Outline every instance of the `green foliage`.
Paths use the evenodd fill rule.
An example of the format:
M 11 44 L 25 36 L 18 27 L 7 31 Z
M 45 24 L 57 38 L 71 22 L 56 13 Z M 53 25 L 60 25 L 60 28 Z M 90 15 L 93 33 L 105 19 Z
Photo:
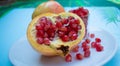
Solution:
M 106 20 L 107 20 L 107 24 L 112 23 L 116 24 L 117 26 L 117 24 L 115 23 L 120 22 L 120 11 L 116 8 L 108 8 L 103 10 L 103 15 Z

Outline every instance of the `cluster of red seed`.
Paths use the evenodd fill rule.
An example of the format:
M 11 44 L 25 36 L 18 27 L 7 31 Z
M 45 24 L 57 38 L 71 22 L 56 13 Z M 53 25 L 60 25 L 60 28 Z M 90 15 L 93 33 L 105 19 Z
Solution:
M 55 24 L 51 22 L 51 20 L 49 18 L 45 17 L 43 17 L 39 19 L 37 24 L 36 25 L 36 34 L 37 42 L 40 44 L 44 44 L 49 45 L 50 44 L 50 40 L 51 41 L 54 39 L 55 35 L 59 37 L 61 40 L 65 42 L 70 41 L 76 40 L 78 36 L 78 30 L 82 29 L 81 28 L 81 26 L 79 20 L 71 16 L 70 16 L 67 18 L 61 18 L 59 15 L 57 18 L 56 16 Z
M 75 52 L 76 52 L 76 58 L 77 60 L 81 60 L 86 57 L 86 58 L 89 57 L 91 52 L 90 53 L 90 48 L 95 48 L 97 52 L 99 52 L 103 51 L 103 46 L 99 43 L 101 43 L 101 39 L 99 38 L 95 38 L 95 41 L 91 42 L 91 40 L 87 38 L 88 39 L 86 39 L 81 43 L 81 49 L 83 50 L 84 54 L 83 55 L 79 52 L 79 48 L 80 46 L 76 46 L 75 49 L 74 47 L 72 51 Z M 66 62 L 71 62 L 72 60 L 72 56 L 73 55 L 69 54 L 65 57 Z M 89 36 L 92 40 L 95 36 L 94 34 L 90 34 Z
M 86 25 L 87 23 L 87 22 L 89 11 L 88 10 L 83 8 L 84 7 L 79 7 L 79 8 L 72 10 L 69 11 L 78 15 L 78 16 L 82 18 Z
M 87 23 L 88 19 L 89 11 L 88 10 L 83 8 L 84 7 L 79 7 L 79 8 L 72 10 L 68 11 L 71 12 L 77 15 L 82 18 L 83 21 L 85 25 L 86 29 L 86 33 L 85 34 L 87 33 L 87 27 L 88 21 Z
M 56 20 L 56 27 L 58 28 L 57 32 L 59 37 L 61 37 L 59 38 L 63 40 L 62 41 L 66 42 L 71 40 L 72 41 L 77 39 L 78 35 L 78 30 L 82 29 L 81 28 L 81 26 L 79 20 L 74 18 L 75 17 L 70 16 L 67 18 L 63 18 L 63 19 L 59 17 L 60 18 Z
M 56 27 L 55 24 L 52 23 L 51 20 L 45 17 L 43 17 L 39 19 L 37 24 L 36 25 L 36 35 L 37 41 L 39 44 L 43 44 L 43 43 L 47 45 L 51 44 L 50 43 L 50 40 L 54 40 L 53 39 L 55 36 Z

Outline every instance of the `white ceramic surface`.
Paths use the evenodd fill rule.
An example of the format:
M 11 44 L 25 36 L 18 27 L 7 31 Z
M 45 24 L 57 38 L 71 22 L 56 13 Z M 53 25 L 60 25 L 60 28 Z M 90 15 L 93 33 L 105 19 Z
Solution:
M 26 36 L 23 37 L 19 40 L 15 42 L 15 43 L 10 50 L 9 55 L 9 57 L 12 63 L 16 66 L 100 66 L 104 64 L 111 59 L 114 55 L 117 49 L 117 45 L 115 40 L 113 36 L 108 32 L 104 30 L 100 29 L 98 31 L 97 27 L 96 30 L 93 26 L 94 30 L 93 30 L 91 26 L 91 30 L 88 31 L 91 33 L 93 33 L 97 36 L 95 37 L 100 37 L 102 39 L 102 43 L 101 43 L 104 47 L 104 51 L 100 52 L 96 52 L 95 49 L 91 49 L 91 56 L 88 58 L 86 58 L 80 61 L 75 59 L 74 57 L 72 61 L 73 62 L 66 63 L 68 62 L 65 62 L 63 58 L 59 57 L 47 57 L 43 56 L 35 51 L 30 45 L 27 40 Z M 75 55 L 74 53 L 73 56 Z

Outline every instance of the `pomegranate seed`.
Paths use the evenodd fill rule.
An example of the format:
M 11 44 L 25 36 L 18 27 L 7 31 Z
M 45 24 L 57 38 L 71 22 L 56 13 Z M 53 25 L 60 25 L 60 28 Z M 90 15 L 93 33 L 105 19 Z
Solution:
M 46 31 L 50 28 L 50 24 L 45 24 L 44 29 L 44 31 Z
M 65 61 L 67 62 L 71 62 L 72 60 L 72 56 L 69 54 L 65 56 Z
M 95 48 L 96 46 L 96 42 L 92 42 L 91 45 L 92 48 Z
M 40 24 L 36 24 L 36 30 L 42 30 L 43 29 Z
M 60 31 L 67 32 L 67 27 L 63 26 L 60 28 L 59 29 Z
M 71 50 L 74 52 L 78 52 L 79 50 L 79 46 L 77 46 Z
M 88 12 L 89 13 L 87 9 L 84 9 L 82 13 L 86 16 L 88 16 Z
M 89 50 L 90 48 L 90 46 L 86 45 L 87 46 L 83 47 L 83 51 Z
M 90 43 L 90 39 L 86 39 L 85 41 L 88 45 Z
M 87 45 L 87 43 L 85 42 L 82 43 L 82 48 L 86 47 Z
M 62 23 L 65 24 L 69 23 L 68 22 L 68 19 L 64 19 L 66 18 L 62 19 Z
M 50 40 L 48 38 L 44 38 L 44 44 L 49 45 L 50 45 Z
M 62 41 L 66 42 L 69 41 L 69 37 L 66 35 L 65 34 L 62 38 Z
M 36 33 L 36 37 L 43 37 L 44 35 L 44 31 L 42 30 L 38 30 Z
M 94 38 L 96 36 L 94 34 L 90 34 L 90 38 Z
M 60 31 L 58 33 L 59 38 L 60 37 L 64 36 L 64 32 Z
M 61 26 L 62 28 L 62 22 L 56 22 L 56 27 L 60 28 Z
M 103 46 L 100 45 L 102 44 L 97 44 L 96 49 L 97 52 L 99 52 L 103 51 Z
M 74 29 L 78 28 L 78 24 L 72 24 L 71 27 L 72 28 Z M 77 29 L 77 30 L 78 30 L 79 29 Z
M 38 39 L 37 37 L 37 42 L 40 44 L 44 43 L 43 42 L 43 38 L 39 37 Z
M 70 16 L 69 15 L 68 20 L 71 20 L 75 18 L 73 16 Z
M 101 39 L 99 38 L 95 38 L 95 41 L 99 43 L 100 41 L 101 43 Z
M 85 52 L 84 50 L 84 57 L 89 57 L 90 55 L 90 50 L 86 50 Z
M 56 30 L 56 27 L 53 23 L 50 28 L 54 30 Z
M 39 19 L 39 24 L 42 26 L 40 27 L 44 27 L 47 21 L 47 18 L 45 17 L 43 17 Z
M 44 38 L 47 38 L 48 36 L 48 34 L 46 33 L 44 33 Z
M 77 34 L 73 34 L 70 38 L 72 40 L 76 40 L 78 36 Z
M 74 34 L 78 34 L 73 30 L 69 32 L 68 36 L 70 37 Z
M 70 27 L 71 26 L 67 26 L 66 25 L 67 29 L 68 32 L 72 31 Z
M 83 59 L 83 55 L 79 53 L 76 54 L 76 59 L 78 60 L 82 60 Z
M 53 30 L 47 30 L 47 33 L 49 37 L 54 37 L 55 35 L 55 31 Z
M 79 19 L 75 19 L 75 23 L 79 25 L 80 24 Z

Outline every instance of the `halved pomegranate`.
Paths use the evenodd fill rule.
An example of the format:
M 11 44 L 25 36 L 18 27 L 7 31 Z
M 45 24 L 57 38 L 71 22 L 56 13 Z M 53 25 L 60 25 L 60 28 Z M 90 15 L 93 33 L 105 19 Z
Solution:
M 63 12 L 65 13 L 55 14 L 49 13 L 43 14 L 38 16 L 32 20 L 28 27 L 27 33 L 27 37 L 29 41 L 33 48 L 44 55 L 49 56 L 57 55 L 66 56 L 71 49 L 78 44 L 79 44 L 80 41 L 84 38 L 85 32 L 85 26 L 81 18 L 78 16 L 72 13 L 67 13 Z

